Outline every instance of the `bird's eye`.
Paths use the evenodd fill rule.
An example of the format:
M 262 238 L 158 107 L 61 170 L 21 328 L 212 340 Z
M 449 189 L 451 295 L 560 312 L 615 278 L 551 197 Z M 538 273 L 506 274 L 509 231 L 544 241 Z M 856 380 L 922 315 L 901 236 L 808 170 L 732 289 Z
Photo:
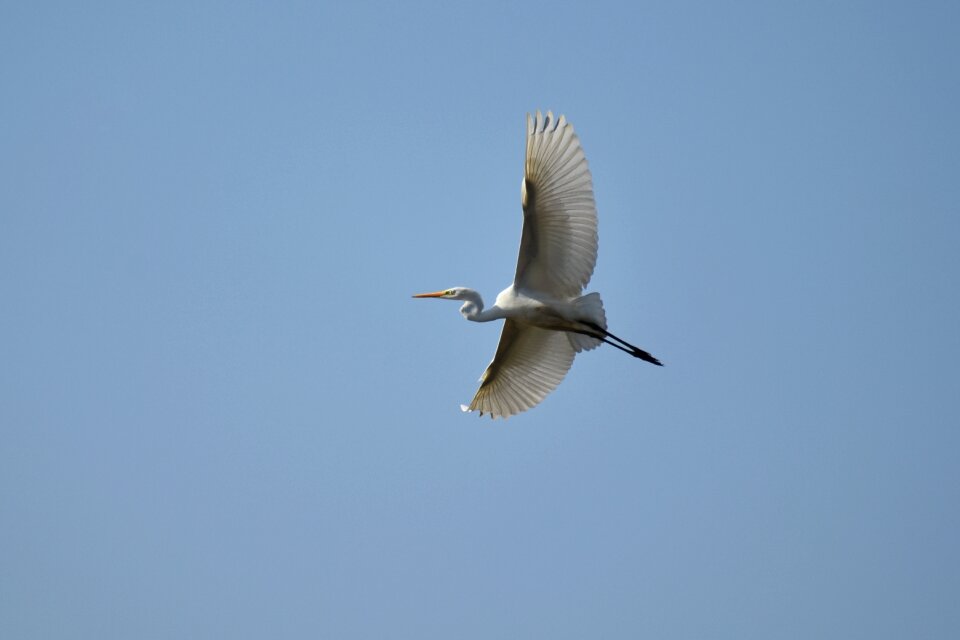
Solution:
M 452 290 L 447 290 L 445 293 L 445 295 L 450 296 L 454 295 L 454 291 Z

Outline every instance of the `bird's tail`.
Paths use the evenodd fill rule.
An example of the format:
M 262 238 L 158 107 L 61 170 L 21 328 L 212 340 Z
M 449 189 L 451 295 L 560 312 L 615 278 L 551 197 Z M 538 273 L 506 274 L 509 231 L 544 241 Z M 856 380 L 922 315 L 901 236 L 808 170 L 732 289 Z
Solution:
M 601 298 L 599 293 L 593 292 L 580 297 L 573 301 L 576 312 L 577 319 L 606 329 L 607 324 Z M 591 336 L 578 333 L 568 332 L 567 336 L 572 346 L 577 352 L 594 349 L 601 344 L 601 340 Z

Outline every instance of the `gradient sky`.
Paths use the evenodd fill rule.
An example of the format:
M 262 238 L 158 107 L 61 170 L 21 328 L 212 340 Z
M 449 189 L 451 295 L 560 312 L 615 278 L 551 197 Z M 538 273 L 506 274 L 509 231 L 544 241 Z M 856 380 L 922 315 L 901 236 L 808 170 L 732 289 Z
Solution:
M 5 3 L 0 12 L 0 638 L 486 638 L 881 639 L 960 637 L 960 336 L 960 6 L 956 2 L 534 3 L 313 2 Z M 500 325 L 466 323 L 453 302 L 412 300 L 409 294 L 464 284 L 492 298 L 512 280 L 518 243 L 525 113 L 541 108 L 568 115 L 581 137 L 593 174 L 600 219 L 600 256 L 591 288 L 603 293 L 611 330 L 664 360 L 660 370 L 607 347 L 579 356 L 562 386 L 534 410 L 501 422 L 461 414 L 496 346 Z

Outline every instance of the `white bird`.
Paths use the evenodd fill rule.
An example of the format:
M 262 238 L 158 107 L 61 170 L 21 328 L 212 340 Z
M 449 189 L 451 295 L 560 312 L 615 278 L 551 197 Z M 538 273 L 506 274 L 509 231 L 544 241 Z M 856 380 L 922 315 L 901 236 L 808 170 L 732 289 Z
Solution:
M 480 379 L 481 385 L 469 406 L 461 405 L 462 411 L 475 411 L 505 418 L 536 406 L 562 382 L 577 352 L 593 349 L 603 342 L 657 366 L 660 360 L 608 332 L 604 311 L 599 293 L 581 295 L 594 270 L 598 248 L 597 219 L 591 175 L 577 135 L 562 114 L 557 120 L 549 110 L 544 118 L 538 110 L 535 118 L 528 113 L 524 178 L 521 187 L 524 219 L 515 281 L 498 295 L 494 305 L 486 310 L 480 294 L 470 288 L 458 287 L 412 297 L 465 300 L 459 311 L 466 319 L 477 322 L 505 319 L 496 354 Z

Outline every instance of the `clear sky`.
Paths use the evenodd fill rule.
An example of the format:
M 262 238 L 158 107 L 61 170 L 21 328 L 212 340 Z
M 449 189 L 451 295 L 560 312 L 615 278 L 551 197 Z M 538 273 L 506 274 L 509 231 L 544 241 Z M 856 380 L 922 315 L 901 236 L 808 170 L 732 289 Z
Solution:
M 960 638 L 960 286 L 960 4 L 953 2 L 472 2 L 195 2 L 5 3 L 0 11 L 0 638 L 659 638 Z M 580 356 L 562 386 L 534 410 L 501 422 L 461 414 L 496 346 L 500 325 L 466 323 L 453 302 L 412 300 L 409 294 L 460 285 L 476 288 L 490 300 L 512 280 L 518 243 L 525 113 L 540 108 L 566 114 L 580 134 L 593 174 L 600 219 L 600 257 L 590 289 L 603 292 L 611 330 L 664 360 L 662 370 L 606 347 Z

